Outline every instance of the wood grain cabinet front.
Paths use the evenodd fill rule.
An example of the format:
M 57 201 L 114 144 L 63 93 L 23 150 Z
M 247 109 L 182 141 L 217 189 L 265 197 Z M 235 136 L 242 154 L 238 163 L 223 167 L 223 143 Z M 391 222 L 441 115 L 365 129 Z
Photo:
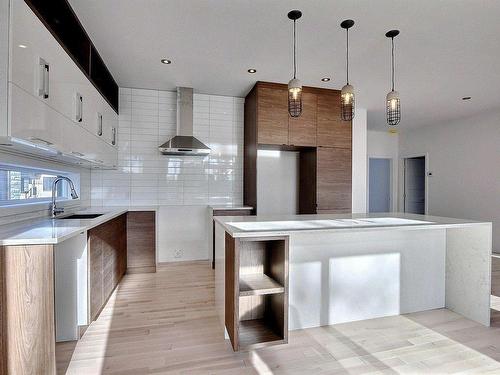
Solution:
M 331 90 L 331 92 L 319 94 L 317 97 L 317 146 L 332 147 L 350 149 L 352 148 L 352 121 L 343 121 L 340 116 L 340 92 Z
M 315 147 L 317 143 L 317 95 L 314 93 L 304 92 L 302 96 L 303 102 L 303 110 L 301 116 L 296 118 L 289 117 L 289 145 L 296 146 Z
M 288 145 L 288 116 L 287 91 L 285 87 L 277 86 L 273 87 L 259 86 L 257 90 L 257 143 L 271 145 Z
M 317 147 L 317 209 L 318 213 L 350 213 L 352 205 L 352 160 L 351 149 L 322 147 Z
M 127 216 L 127 272 L 132 273 L 141 273 L 156 272 L 156 215 L 155 211 L 128 211 Z
M 88 233 L 89 269 L 89 291 L 90 321 L 95 320 L 126 271 L 127 254 L 126 223 L 126 216 L 125 214 L 118 217 L 89 230 Z

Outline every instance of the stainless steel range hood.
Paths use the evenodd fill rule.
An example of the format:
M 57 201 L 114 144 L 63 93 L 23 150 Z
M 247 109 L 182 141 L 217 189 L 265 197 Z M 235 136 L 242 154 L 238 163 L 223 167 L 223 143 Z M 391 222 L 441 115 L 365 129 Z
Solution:
M 160 146 L 159 147 L 159 151 L 165 155 L 187 155 L 204 156 L 210 154 L 210 148 L 197 139 L 193 135 L 193 88 L 177 87 L 177 135 L 172 138 Z

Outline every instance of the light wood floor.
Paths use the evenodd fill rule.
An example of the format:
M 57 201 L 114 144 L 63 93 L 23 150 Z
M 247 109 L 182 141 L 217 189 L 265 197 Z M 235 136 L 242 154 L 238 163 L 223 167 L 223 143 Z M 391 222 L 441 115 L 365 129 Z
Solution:
M 500 328 L 486 328 L 445 309 L 290 332 L 289 344 L 247 352 L 234 353 L 223 338 L 214 307 L 214 293 L 213 272 L 207 262 L 191 262 L 160 266 L 156 274 L 139 274 L 127 275 L 114 293 L 98 320 L 92 324 L 78 343 L 57 344 L 58 372 L 73 374 L 148 374 L 152 373 L 187 374 L 303 374 L 439 374 L 452 373 L 469 374 L 500 373 Z

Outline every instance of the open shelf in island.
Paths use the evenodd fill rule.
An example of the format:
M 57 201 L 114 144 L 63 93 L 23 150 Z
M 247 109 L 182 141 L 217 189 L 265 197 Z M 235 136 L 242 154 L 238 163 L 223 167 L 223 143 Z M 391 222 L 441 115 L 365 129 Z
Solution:
M 226 233 L 225 281 L 226 285 L 225 306 L 225 323 L 234 351 L 279 344 L 287 343 L 288 337 L 288 236 L 249 238 L 234 238 Z

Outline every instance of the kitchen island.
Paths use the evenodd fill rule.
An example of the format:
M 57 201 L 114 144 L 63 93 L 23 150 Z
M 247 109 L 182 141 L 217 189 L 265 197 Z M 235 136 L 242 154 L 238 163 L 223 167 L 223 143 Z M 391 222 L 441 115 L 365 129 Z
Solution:
M 492 230 L 491 223 L 413 214 L 390 213 L 384 214 L 312 215 L 216 217 L 215 250 L 216 307 L 235 350 L 271 344 L 286 343 L 288 330 L 299 329 L 408 313 L 445 307 L 481 324 L 490 325 L 490 309 Z

